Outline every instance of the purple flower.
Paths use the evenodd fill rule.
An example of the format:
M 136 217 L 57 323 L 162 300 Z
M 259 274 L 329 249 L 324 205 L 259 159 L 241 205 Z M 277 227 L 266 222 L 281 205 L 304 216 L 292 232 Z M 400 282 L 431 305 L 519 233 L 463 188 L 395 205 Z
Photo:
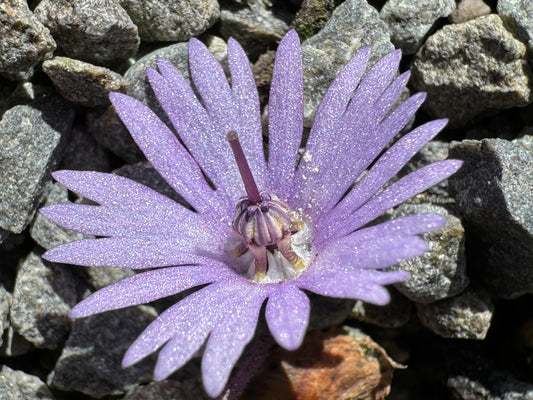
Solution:
M 218 62 L 201 42 L 192 38 L 189 44 L 190 73 L 200 100 L 185 80 L 166 60 L 158 61 L 159 72 L 149 68 L 147 72 L 152 88 L 181 140 L 148 108 L 135 99 L 116 93 L 110 95 L 112 103 L 146 157 L 173 188 L 190 204 L 191 210 L 140 184 L 120 176 L 94 172 L 56 171 L 53 178 L 75 192 L 100 205 L 58 204 L 40 210 L 48 219 L 60 225 L 99 238 L 76 241 L 51 249 L 43 257 L 51 261 L 89 266 L 107 265 L 120 268 L 151 269 L 101 289 L 78 304 L 70 314 L 75 318 L 152 301 L 203 285 L 160 315 L 128 349 L 122 365 L 129 366 L 162 347 L 155 369 L 155 379 L 163 379 L 186 363 L 207 340 L 201 366 L 205 388 L 212 397 L 220 394 L 246 344 L 252 339 L 263 303 L 268 326 L 277 343 L 290 351 L 300 347 L 307 327 L 310 309 L 309 299 L 302 289 L 326 296 L 358 299 L 375 304 L 386 304 L 390 298 L 383 285 L 401 281 L 409 277 L 405 271 L 382 271 L 386 267 L 423 253 L 427 248 L 418 235 L 444 225 L 443 217 L 431 214 L 415 215 L 364 228 L 380 214 L 456 172 L 461 162 L 451 159 L 431 164 L 381 189 L 423 145 L 444 127 L 446 120 L 432 121 L 416 128 L 379 156 L 412 117 L 426 96 L 415 94 L 393 110 L 410 76 L 407 72 L 394 79 L 401 55 L 397 50 L 381 59 L 365 74 L 370 49 L 363 49 L 345 66 L 327 92 L 318 111 L 303 153 L 299 153 L 303 124 L 303 86 L 301 52 L 297 34 L 291 30 L 280 43 L 275 64 L 269 101 L 268 154 L 265 158 L 258 96 L 247 58 L 237 42 L 228 40 L 228 57 L 231 85 Z

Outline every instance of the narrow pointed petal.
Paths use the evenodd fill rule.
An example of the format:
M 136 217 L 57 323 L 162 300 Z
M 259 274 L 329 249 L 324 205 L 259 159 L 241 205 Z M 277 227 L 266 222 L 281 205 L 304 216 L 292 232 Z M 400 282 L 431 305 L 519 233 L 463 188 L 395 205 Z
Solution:
M 182 337 L 181 345 L 176 351 L 180 353 L 166 354 L 163 358 L 160 354 L 159 362 L 169 362 L 165 359 L 173 356 L 177 359 L 183 357 L 189 359 L 201 345 L 216 323 L 220 310 L 220 305 L 225 303 L 229 295 L 232 295 L 234 289 L 231 285 L 225 290 L 224 285 L 215 283 L 193 293 L 165 311 L 149 325 L 130 347 L 126 353 L 122 362 L 123 368 L 134 364 L 155 351 L 173 337 Z
M 144 272 L 122 280 L 101 289 L 91 295 L 75 306 L 69 314 L 70 318 L 77 318 L 84 317 L 98 313 L 146 303 L 178 293 L 196 286 L 213 282 L 219 279 L 219 275 L 224 275 L 225 269 L 211 265 L 200 265 L 165 268 Z
M 221 66 L 204 44 L 194 38 L 189 43 L 189 56 L 191 77 L 206 109 L 214 129 L 211 134 L 211 140 L 214 147 L 210 147 L 211 152 L 215 148 L 224 161 L 222 169 L 218 177 L 223 183 L 219 189 L 224 190 L 234 203 L 244 194 L 244 187 L 238 173 L 232 153 L 227 143 L 226 138 L 228 132 L 233 131 L 238 132 L 245 155 L 250 162 L 251 169 L 259 186 L 263 187 L 264 169 L 264 160 L 261 152 L 256 151 L 259 146 L 261 132 L 252 128 L 248 115 L 242 115 L 238 102 L 235 102 L 232 90 Z M 233 69 L 238 74 L 238 70 L 234 64 Z M 243 75 L 238 80 L 247 79 Z M 235 54 L 228 56 L 233 58 Z
M 327 275 L 323 274 L 312 277 L 315 279 L 307 279 L 300 287 L 321 295 L 332 297 L 359 299 L 369 303 L 380 305 L 387 304 L 390 300 L 390 296 L 388 292 L 382 285 L 393 283 L 400 282 L 408 278 L 409 274 L 405 271 L 383 272 L 377 275 L 378 271 L 356 270 L 350 271 L 340 270 L 331 272 Z
M 273 336 L 279 345 L 290 351 L 295 350 L 301 345 L 308 325 L 310 310 L 310 304 L 308 296 L 295 286 L 289 284 L 279 285 L 279 290 L 275 291 L 269 298 L 266 306 L 265 315 L 269 328 Z
M 219 202 L 215 193 L 208 186 L 197 164 L 179 142 L 176 137 L 160 119 L 147 107 L 135 99 L 119 93 L 110 93 L 110 99 L 119 115 L 135 141 L 153 166 L 169 184 L 178 193 L 197 210 L 201 212 L 216 210 Z
M 170 266 L 191 263 L 207 263 L 213 260 L 205 256 L 194 254 L 190 239 L 186 237 L 168 237 L 156 236 L 154 237 L 141 237 L 86 239 L 72 242 L 56 247 L 45 252 L 42 257 L 48 261 L 86 266 L 107 266 L 120 268 L 141 269 Z M 209 248 L 204 248 L 205 253 L 209 253 Z
M 277 50 L 273 73 L 268 107 L 269 119 L 269 180 L 272 187 L 269 189 L 279 193 L 290 193 L 294 187 L 293 179 L 299 147 L 301 142 L 303 126 L 303 87 L 302 54 L 297 32 L 292 29 L 281 41 Z
M 324 215 L 323 220 L 327 220 L 329 224 L 335 224 L 340 222 L 356 210 L 369 199 L 382 187 L 393 178 L 410 159 L 430 140 L 445 126 L 447 120 L 435 120 L 421 126 L 412 131 L 397 142 L 381 156 L 371 168 L 355 186 L 330 213 Z M 319 237 L 323 232 L 316 232 Z M 322 225 L 318 221 L 316 225 Z
M 241 288 L 241 292 L 224 306 L 223 318 L 211 333 L 202 360 L 202 374 L 206 391 L 212 397 L 218 396 L 224 388 L 233 367 L 241 355 L 244 348 L 253 337 L 261 308 L 266 296 L 262 288 L 255 285 L 249 285 Z
M 397 181 L 389 186 L 362 206 L 356 211 L 337 225 L 336 231 L 334 232 L 332 237 L 339 238 L 364 225 L 373 220 L 382 214 L 388 209 L 397 205 L 432 186 L 456 172 L 463 163 L 458 160 L 443 160 L 445 161 L 436 162 L 415 171 Z

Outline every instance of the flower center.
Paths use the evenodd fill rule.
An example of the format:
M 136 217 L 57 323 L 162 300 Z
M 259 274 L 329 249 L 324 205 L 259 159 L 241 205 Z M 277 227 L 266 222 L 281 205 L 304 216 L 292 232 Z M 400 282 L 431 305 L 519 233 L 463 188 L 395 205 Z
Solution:
M 264 191 L 260 192 L 253 177 L 236 132 L 230 131 L 227 136 L 243 181 L 247 195 L 241 198 L 237 203 L 232 228 L 240 243 L 234 250 L 244 266 L 240 272 L 256 281 L 265 282 L 278 282 L 298 276 L 305 265 L 303 258 L 293 250 L 292 237 L 304 229 L 304 223 L 298 220 L 288 204 L 279 199 L 275 194 Z M 249 264 L 246 260 L 250 260 Z

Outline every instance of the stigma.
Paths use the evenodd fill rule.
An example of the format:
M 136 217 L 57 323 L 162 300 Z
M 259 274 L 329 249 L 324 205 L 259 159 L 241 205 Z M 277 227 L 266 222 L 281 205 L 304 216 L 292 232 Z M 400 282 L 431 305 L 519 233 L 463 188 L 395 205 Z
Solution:
M 296 215 L 291 211 L 290 206 L 273 193 L 259 190 L 256 184 L 241 146 L 236 132 L 232 131 L 227 134 L 227 139 L 231 147 L 247 194 L 237 202 L 234 218 L 232 224 L 232 229 L 239 241 L 236 252 L 239 257 L 249 252 L 252 257 L 252 271 L 245 267 L 246 273 L 256 281 L 274 282 L 291 278 L 299 275 L 299 270 L 304 269 L 304 261 L 293 249 L 291 238 L 300 231 L 303 223 L 297 220 Z

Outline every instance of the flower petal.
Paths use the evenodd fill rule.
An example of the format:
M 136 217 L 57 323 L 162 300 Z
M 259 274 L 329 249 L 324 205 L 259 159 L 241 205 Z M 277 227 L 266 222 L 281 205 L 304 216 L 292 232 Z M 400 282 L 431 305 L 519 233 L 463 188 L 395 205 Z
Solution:
M 290 30 L 280 42 L 276 55 L 272 78 L 268 109 L 269 117 L 269 189 L 276 193 L 290 193 L 294 187 L 293 180 L 298 152 L 302 137 L 303 125 L 303 87 L 302 54 L 298 36 L 295 30 Z
M 172 362 L 169 358 L 174 357 L 185 362 L 197 351 L 217 322 L 220 314 L 220 308 L 236 288 L 232 285 L 225 286 L 225 282 L 221 284 L 213 284 L 193 293 L 165 311 L 149 325 L 130 347 L 126 353 L 122 363 L 123 367 L 127 367 L 139 361 L 148 355 L 154 352 L 172 337 L 181 338 L 179 346 L 170 354 L 166 351 L 164 355 L 159 356 L 158 364 Z M 159 372 L 156 377 L 160 378 L 164 375 Z
M 200 169 L 192 157 L 183 147 L 167 126 L 147 107 L 137 100 L 119 93 L 110 93 L 110 99 L 120 117 L 137 144 L 154 167 L 169 184 L 178 193 L 197 210 L 202 213 L 208 211 L 219 208 L 220 201 L 217 195 L 207 184 Z
M 362 270 L 339 270 L 337 271 L 332 271 L 327 274 L 322 274 L 314 275 L 308 278 L 299 285 L 300 287 L 321 295 L 332 297 L 360 299 L 366 302 L 381 305 L 387 304 L 390 300 L 390 296 L 387 290 L 380 285 L 399 282 L 409 278 L 409 273 L 402 271 L 385 272 Z
M 226 139 L 227 133 L 231 131 L 237 132 L 251 169 L 258 185 L 263 188 L 264 168 L 264 158 L 262 150 L 262 132 L 256 130 L 259 126 L 250 124 L 249 116 L 241 113 L 248 110 L 240 108 L 241 102 L 236 100 L 221 66 L 204 44 L 194 38 L 189 41 L 189 56 L 191 77 L 206 109 L 214 129 L 211 133 L 212 144 L 207 151 L 215 149 L 224 162 L 221 167 L 218 176 L 222 183 L 218 190 L 224 190 L 234 203 L 245 193 L 233 155 Z M 237 49 L 233 45 L 227 56 L 232 59 L 233 64 L 232 73 L 238 74 L 244 72 L 245 68 L 237 69 L 233 59 L 237 54 L 231 53 Z M 250 78 L 249 74 L 236 77 L 237 82 Z M 253 116 L 254 120 L 259 116 Z M 236 89 L 235 93 L 240 92 Z
M 222 312 L 223 317 L 211 333 L 202 360 L 202 373 L 205 387 L 208 394 L 213 397 L 218 396 L 224 388 L 233 367 L 241 355 L 244 348 L 253 337 L 259 316 L 260 309 L 267 295 L 260 285 L 245 285 L 237 295 L 226 302 Z
M 170 266 L 182 264 L 203 263 L 214 261 L 208 257 L 209 248 L 204 248 L 206 256 L 195 254 L 189 238 L 180 236 L 174 237 L 152 236 L 143 236 L 141 237 L 126 237 L 91 239 L 80 240 L 61 245 L 45 252 L 42 257 L 47 260 L 54 262 L 73 264 L 92 267 L 97 266 L 106 266 L 122 268 L 141 269 Z
M 318 229 L 316 234 L 319 238 L 321 235 L 322 220 L 327 220 L 329 224 L 334 224 L 343 220 L 371 197 L 384 185 L 397 174 L 404 165 L 430 140 L 445 126 L 447 120 L 435 120 L 421 126 L 412 131 L 399 140 L 379 158 L 371 168 L 354 187 L 333 209 L 330 213 L 324 215 L 321 220 L 317 221 Z
M 224 268 L 218 268 L 212 265 L 197 265 L 166 268 L 144 272 L 122 280 L 101 289 L 91 295 L 76 305 L 68 315 L 72 318 L 84 317 L 98 313 L 146 303 L 181 292 L 196 286 L 214 282 L 228 270 Z
M 309 298 L 300 290 L 294 285 L 285 283 L 280 285 L 269 298 L 266 306 L 265 315 L 269 328 L 273 336 L 279 345 L 290 351 L 297 349 L 302 343 L 308 325 L 310 310 L 310 305 Z
M 397 205 L 432 186 L 456 172 L 463 163 L 458 160 L 445 160 L 430 164 L 400 179 L 386 188 L 337 225 L 335 231 L 330 231 L 333 237 L 338 238 L 343 236 L 375 219 L 382 214 L 388 209 Z

